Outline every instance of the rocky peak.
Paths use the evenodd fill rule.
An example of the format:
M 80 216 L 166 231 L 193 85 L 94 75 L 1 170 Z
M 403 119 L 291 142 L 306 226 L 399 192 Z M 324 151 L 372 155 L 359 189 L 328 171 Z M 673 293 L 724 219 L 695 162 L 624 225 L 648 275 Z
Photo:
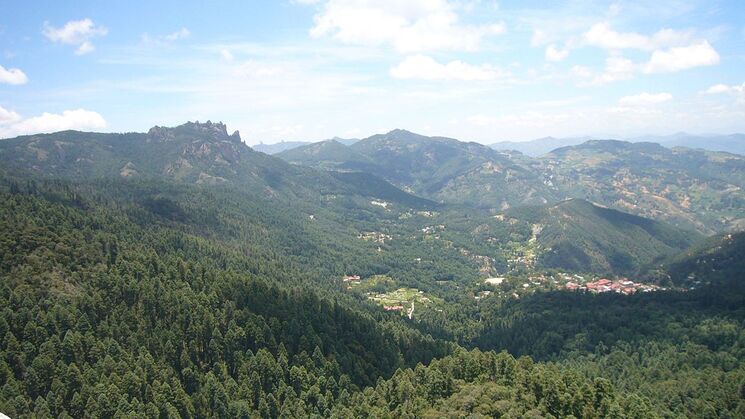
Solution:
M 190 122 L 174 127 L 167 127 L 155 126 L 148 131 L 148 135 L 156 141 L 171 141 L 184 138 L 209 140 L 218 141 L 228 141 L 237 143 L 241 142 L 240 134 L 236 130 L 232 135 L 228 135 L 227 128 L 225 124 L 221 122 L 214 123 L 209 121 L 202 123 L 198 121 Z

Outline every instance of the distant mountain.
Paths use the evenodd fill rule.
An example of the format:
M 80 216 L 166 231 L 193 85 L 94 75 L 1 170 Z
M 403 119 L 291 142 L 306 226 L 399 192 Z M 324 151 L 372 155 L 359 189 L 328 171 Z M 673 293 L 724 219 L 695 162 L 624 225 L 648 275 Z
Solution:
M 557 138 L 551 137 L 542 138 L 523 142 L 515 141 L 505 141 L 494 143 L 488 146 L 495 150 L 514 151 L 518 151 L 529 156 L 538 157 L 548 153 L 556 148 L 568 146 L 577 145 L 592 139 L 591 137 Z
M 271 144 L 264 144 L 262 143 L 252 146 L 253 149 L 270 155 L 277 154 L 282 152 L 311 144 L 319 143 L 324 141 L 313 142 L 309 141 L 282 141 L 282 142 Z M 350 145 L 360 140 L 357 139 L 346 139 L 338 137 L 335 137 L 331 140 L 324 140 L 327 141 L 335 141 L 345 145 Z
M 631 139 L 631 141 L 639 141 L 656 142 L 668 147 L 685 147 L 695 149 L 701 149 L 715 151 L 719 151 L 745 155 L 745 134 L 717 135 L 693 135 L 685 133 L 677 133 L 669 136 L 644 136 Z
M 745 157 L 733 154 L 683 148 L 669 149 L 655 143 L 636 143 L 608 140 L 604 141 L 592 140 L 580 145 L 560 148 L 531 163 L 533 170 L 539 172 L 561 191 L 562 195 L 587 199 L 611 207 L 646 217 L 665 221 L 687 228 L 692 228 L 705 233 L 745 228 L 745 214 L 741 211 L 745 204 Z
M 669 256 L 687 248 L 702 238 L 698 233 L 679 229 L 667 224 L 596 205 L 582 199 L 572 199 L 548 206 L 514 208 L 505 212 L 503 216 L 532 223 L 535 241 L 538 245 L 537 264 L 542 267 L 584 272 L 633 273 L 642 266 L 658 258 Z
M 410 192 L 438 201 L 473 205 L 486 208 L 499 207 L 521 204 L 544 204 L 555 197 L 547 189 L 539 176 L 512 160 L 508 154 L 498 152 L 478 143 L 466 143 L 450 138 L 425 136 L 398 129 L 388 133 L 375 135 L 357 142 L 347 147 L 337 142 L 316 143 L 278 154 L 282 158 L 292 163 L 342 171 L 366 171 L 377 175 Z
M 288 150 L 310 144 L 310 142 L 302 141 L 282 141 L 282 142 L 271 144 L 265 144 L 261 143 L 256 145 L 250 147 L 256 151 L 257 151 L 272 155 Z
M 335 140 L 327 140 L 306 145 L 278 153 L 277 157 L 295 164 L 333 170 L 364 171 L 379 174 L 382 168 L 378 166 L 368 157 L 355 151 L 351 148 Z
M 647 135 L 624 139 L 630 142 L 654 142 L 669 148 L 678 147 L 716 151 L 745 155 L 745 134 L 715 135 L 693 135 L 685 133 L 677 133 L 670 135 L 663 136 Z M 503 141 L 488 145 L 493 149 L 504 151 L 516 151 L 534 157 L 540 157 L 558 148 L 578 145 L 591 140 L 602 140 L 599 138 L 586 136 L 582 137 L 576 137 L 562 138 L 548 137 L 527 141 Z
M 30 172 L 44 177 L 82 179 L 111 178 L 163 179 L 199 184 L 225 184 L 262 192 L 267 196 L 285 195 L 288 199 L 301 197 L 308 198 L 331 194 L 349 194 L 375 197 L 376 191 L 386 191 L 386 196 L 395 196 L 422 205 L 422 201 L 402 191 L 392 193 L 393 185 L 381 186 L 378 178 L 368 189 L 355 178 L 350 184 L 344 179 L 325 172 L 287 163 L 283 160 L 253 150 L 242 142 L 238 132 L 228 135 L 225 124 L 191 122 L 175 127 L 153 127 L 146 133 L 109 134 L 72 131 L 18 137 L 0 141 L 0 166 L 12 173 Z
M 402 129 L 364 139 L 350 146 L 334 141 L 311 144 L 278 154 L 282 158 L 294 164 L 341 171 L 362 171 L 374 174 L 409 192 L 440 202 L 470 205 L 495 211 L 499 211 L 516 206 L 550 204 L 570 198 L 588 199 L 606 206 L 708 234 L 745 228 L 745 214 L 740 210 L 745 204 L 745 157 L 735 154 L 684 148 L 670 149 L 655 143 L 611 140 L 590 140 L 577 145 L 560 147 L 537 158 L 517 152 L 501 152 L 477 143 L 468 143 L 449 138 L 422 136 Z

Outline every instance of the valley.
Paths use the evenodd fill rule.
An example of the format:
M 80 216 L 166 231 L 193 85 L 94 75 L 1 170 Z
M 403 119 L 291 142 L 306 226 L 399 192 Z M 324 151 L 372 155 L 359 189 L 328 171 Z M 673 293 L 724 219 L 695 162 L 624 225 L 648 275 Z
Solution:
M 486 392 L 491 399 L 505 397 L 504 410 L 525 413 L 537 405 L 521 401 L 512 387 L 502 396 L 492 394 L 511 373 L 490 370 L 495 355 L 504 364 L 520 363 L 522 380 L 545 379 L 545 374 L 569 374 L 575 385 L 589 385 L 577 370 L 629 394 L 615 396 L 614 409 L 633 412 L 644 399 L 645 411 L 697 413 L 697 404 L 668 405 L 659 385 L 637 389 L 613 370 L 593 371 L 627 344 L 638 345 L 645 357 L 684 357 L 688 350 L 680 333 L 694 333 L 705 345 L 695 347 L 711 357 L 738 353 L 742 335 L 741 270 L 734 265 L 741 232 L 707 237 L 688 224 L 649 219 L 588 201 L 591 197 L 561 199 L 557 187 L 543 184 L 538 202 L 529 197 L 497 208 L 469 201 L 473 191 L 446 201 L 442 192 L 416 194 L 476 174 L 516 193 L 542 174 L 520 159 L 497 155 L 500 166 L 469 154 L 478 145 L 462 145 L 456 140 L 413 137 L 409 150 L 462 150 L 466 174 L 435 151 L 432 162 L 405 172 L 410 157 L 374 174 L 341 168 L 346 163 L 297 165 L 251 150 L 219 123 L 189 123 L 175 128 L 155 127 L 145 134 L 63 133 L 14 138 L 0 142 L 5 360 L 4 411 L 21 413 L 30 408 L 8 395 L 20 387 L 27 397 L 55 394 L 54 380 L 42 371 L 61 354 L 66 354 L 59 375 L 83 368 L 90 377 L 59 401 L 44 401 L 49 408 L 78 413 L 95 407 L 80 404 L 126 385 L 106 371 L 126 376 L 125 363 L 97 355 L 104 341 L 131 364 L 147 365 L 142 344 L 150 357 L 158 357 L 159 371 L 139 376 L 181 389 L 170 403 L 182 417 L 221 408 L 207 393 L 220 387 L 229 400 L 254 400 L 245 404 L 229 401 L 224 412 L 296 412 L 291 415 L 360 415 L 359 407 L 375 403 L 369 392 L 385 392 L 392 381 L 423 388 L 417 399 L 438 401 L 431 407 L 441 412 L 459 404 L 464 392 Z M 474 368 L 492 372 L 477 385 L 474 377 L 444 368 L 452 359 L 470 359 Z M 695 389 L 709 386 L 702 376 L 674 368 L 674 379 L 690 380 Z M 744 366 L 703 363 L 700 368 L 720 368 L 721 374 L 739 378 Z M 429 380 L 411 377 L 444 375 L 450 383 L 436 394 Z M 18 347 L 17 340 L 38 329 L 38 346 Z M 400 150 L 396 138 L 377 136 L 386 150 Z M 690 331 L 667 335 L 676 318 Z M 556 412 L 574 408 L 557 402 L 539 409 Z M 437 166 L 438 174 L 426 183 L 416 179 Z M 644 345 L 665 341 L 665 353 Z M 534 368 L 511 356 L 530 355 Z M 737 206 L 736 188 L 723 193 Z M 602 188 L 620 192 L 619 184 L 609 181 Z M 386 416 L 387 408 L 378 405 L 367 408 Z M 51 309 L 63 319 L 42 319 Z M 669 155 L 671 167 L 686 153 Z M 655 207 L 639 201 L 638 205 L 654 215 Z M 424 406 L 394 407 L 422 413 Z M 593 160 L 568 157 L 574 166 Z M 651 375 L 647 365 L 634 369 Z M 611 318 L 635 318 L 622 324 Z M 216 384 L 217 374 L 230 384 Z M 377 154 L 376 165 L 389 161 Z
M 311 0 L 66 2 L 5 0 L 0 7 L 0 419 L 626 419 L 745 419 L 745 8 L 742 0 L 680 1 Z

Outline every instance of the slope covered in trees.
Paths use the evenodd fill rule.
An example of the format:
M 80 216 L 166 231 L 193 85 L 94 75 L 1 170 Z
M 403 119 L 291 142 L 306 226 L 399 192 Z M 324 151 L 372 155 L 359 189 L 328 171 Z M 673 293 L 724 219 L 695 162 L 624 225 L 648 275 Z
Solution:
M 337 294 L 312 289 L 294 264 L 285 265 L 280 242 L 256 240 L 249 244 L 263 249 L 255 254 L 250 246 L 239 249 L 210 238 L 198 229 L 205 228 L 187 212 L 176 217 L 190 219 L 187 225 L 198 233 L 183 232 L 171 212 L 156 215 L 109 198 L 124 195 L 112 190 L 89 196 L 65 184 L 34 183 L 5 185 L 2 195 L 2 290 L 0 410 L 14 417 L 30 414 L 60 416 L 103 416 L 178 412 L 182 416 L 235 416 L 250 411 L 274 416 L 283 409 L 296 416 L 311 412 L 323 414 L 334 394 L 351 391 L 401 367 L 447 354 L 450 346 L 414 331 L 396 318 L 371 310 Z
M 586 199 L 615 209 L 666 222 L 706 234 L 742 229 L 744 221 L 741 209 L 745 203 L 742 190 L 745 185 L 745 158 L 741 155 L 677 147 L 672 149 L 653 143 L 635 143 L 611 140 L 591 140 L 572 146 L 562 147 L 540 157 L 531 157 L 515 152 L 499 152 L 482 145 L 448 138 L 422 136 L 402 129 L 364 139 L 346 148 L 338 143 L 331 145 L 313 144 L 278 154 L 281 158 L 293 163 L 328 169 L 365 171 L 376 174 L 400 187 L 437 201 L 475 206 L 498 211 L 517 206 L 555 203 L 571 198 Z
M 174 128 L 155 128 L 146 134 L 103 135 L 69 132 L 12 139 L 0 146 L 0 411 L 14 417 L 548 417 L 742 417 L 745 413 L 745 292 L 740 259 L 742 234 L 720 236 L 663 259 L 697 240 L 697 234 L 578 200 L 494 213 L 472 207 L 438 203 L 407 193 L 381 178 L 361 171 L 326 172 L 292 165 L 251 150 L 230 137 L 221 124 L 189 124 Z M 622 273 L 645 267 L 652 281 L 690 288 L 629 296 L 555 291 L 557 284 L 532 292 L 502 294 L 484 278 L 505 275 L 521 283 L 534 275 L 555 275 L 555 266 L 577 274 L 587 271 Z M 435 171 L 447 178 L 453 168 L 445 157 L 459 142 L 398 132 L 358 146 L 385 145 L 405 162 L 425 149 L 432 161 L 421 161 L 416 173 Z M 569 242 L 592 258 L 582 266 L 551 265 L 540 251 Z M 394 293 L 414 295 L 415 299 L 386 312 L 378 300 Z M 455 154 L 458 161 L 484 166 L 475 153 Z M 341 278 L 355 273 L 371 285 L 355 287 Z M 532 266 L 522 261 L 535 249 L 542 265 Z
M 534 226 L 535 239 L 541 248 L 537 263 L 541 266 L 572 271 L 626 273 L 633 273 L 654 260 L 680 252 L 701 239 L 700 235 L 693 231 L 680 230 L 664 223 L 606 208 L 601 207 L 580 199 L 572 199 L 554 205 L 535 207 L 518 207 L 505 212 L 506 216 L 529 222 Z

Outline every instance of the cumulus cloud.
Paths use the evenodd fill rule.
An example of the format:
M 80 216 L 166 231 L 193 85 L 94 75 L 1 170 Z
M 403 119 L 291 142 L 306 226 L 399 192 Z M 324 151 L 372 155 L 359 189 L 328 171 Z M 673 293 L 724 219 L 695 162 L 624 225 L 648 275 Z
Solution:
M 659 50 L 654 52 L 644 69 L 644 73 L 665 73 L 674 72 L 701 66 L 709 66 L 719 64 L 721 58 L 717 52 L 706 40 L 692 45 L 684 47 L 676 47 L 665 50 Z
M 601 85 L 617 81 L 633 79 L 634 74 L 637 69 L 637 65 L 634 64 L 632 60 L 619 56 L 611 56 L 606 58 L 605 63 L 605 67 L 602 73 L 598 74 L 594 74 L 591 70 L 585 68 L 584 75 L 590 78 L 589 84 L 594 85 Z
M 505 76 L 506 73 L 489 65 L 471 65 L 458 60 L 452 61 L 445 64 L 440 63 L 428 56 L 422 55 L 409 56 L 399 64 L 391 69 L 390 73 L 392 77 L 402 79 L 445 80 L 481 81 L 488 80 L 493 80 Z
M 672 94 L 664 92 L 654 94 L 650 93 L 645 92 L 635 95 L 625 96 L 619 99 L 619 105 L 624 106 L 644 106 L 653 105 L 669 101 L 672 99 Z
M 727 85 L 723 84 L 718 84 L 710 86 L 706 91 L 705 89 L 704 93 L 709 94 L 715 94 L 726 93 L 730 91 L 731 91 L 731 87 Z
M 17 113 L 0 107 L 0 134 L 4 137 L 29 134 L 54 132 L 73 129 L 83 130 L 90 129 L 100 129 L 105 128 L 107 124 L 105 120 L 99 113 L 83 109 L 69 110 L 65 110 L 60 114 L 44 112 L 42 115 L 24 119 Z
M 692 34 L 687 31 L 677 31 L 670 29 L 663 29 L 650 36 L 648 36 L 633 32 L 618 32 L 612 29 L 610 25 L 605 22 L 594 24 L 584 35 L 584 40 L 586 44 L 605 49 L 615 50 L 628 49 L 637 49 L 650 51 L 661 48 L 684 45 L 690 41 Z
M 559 50 L 556 46 L 552 44 L 547 47 L 545 52 L 545 56 L 546 60 L 550 61 L 555 62 L 561 61 L 568 57 L 569 51 L 567 48 Z
M 363 45 L 390 45 L 402 53 L 408 53 L 441 50 L 460 50 L 473 51 L 478 50 L 485 37 L 503 33 L 506 27 L 501 23 L 494 23 L 478 25 L 467 25 L 460 22 L 456 3 L 445 0 L 413 0 L 409 1 L 391 0 L 328 0 L 314 19 L 315 23 L 310 33 L 314 37 L 330 36 L 343 43 Z
M 94 37 L 106 35 L 108 33 L 108 29 L 102 26 L 98 26 L 90 19 L 86 18 L 78 21 L 69 21 L 62 27 L 58 28 L 51 25 L 46 21 L 42 32 L 45 37 L 54 42 L 77 46 L 76 55 L 83 55 L 92 52 L 95 48 L 91 41 Z
M 0 64 L 0 83 L 15 85 L 19 85 L 27 83 L 28 79 L 25 73 L 21 70 L 17 68 L 11 68 L 7 69 Z
M 735 85 L 717 84 L 711 86 L 702 93 L 714 95 L 717 94 L 727 94 L 734 95 L 738 97 L 740 101 L 745 101 L 745 83 L 739 85 Z
M 0 126 L 10 123 L 16 122 L 21 119 L 21 116 L 17 113 L 13 111 L 7 110 L 0 106 Z

